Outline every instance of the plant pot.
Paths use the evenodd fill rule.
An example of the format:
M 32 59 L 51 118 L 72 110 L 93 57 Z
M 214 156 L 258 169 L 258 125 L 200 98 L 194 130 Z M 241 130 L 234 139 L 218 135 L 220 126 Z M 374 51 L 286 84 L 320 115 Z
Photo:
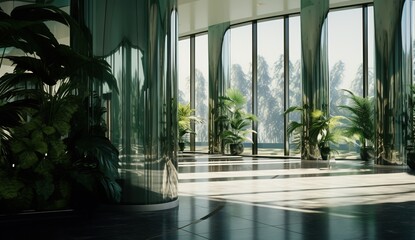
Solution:
M 182 153 L 184 151 L 185 147 L 185 143 L 183 142 L 179 142 L 178 146 L 179 144 L 179 149 Z
M 323 160 L 328 160 L 330 153 L 330 147 L 322 147 L 320 148 L 320 152 L 322 159 Z
M 360 156 L 362 161 L 367 161 L 372 160 L 374 159 L 375 151 L 374 153 L 374 148 L 372 147 L 361 147 L 360 150 Z
M 406 147 L 407 153 L 407 164 L 410 168 L 411 170 L 415 170 L 415 147 L 411 145 Z
M 234 144 L 230 144 L 230 154 L 233 155 L 239 155 L 244 152 L 244 147 L 242 143 L 238 143 Z

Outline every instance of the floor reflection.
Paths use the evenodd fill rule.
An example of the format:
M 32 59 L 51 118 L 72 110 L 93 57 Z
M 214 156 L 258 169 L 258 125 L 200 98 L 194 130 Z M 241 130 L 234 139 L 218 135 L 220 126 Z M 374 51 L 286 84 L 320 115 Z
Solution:
M 53 223 L 39 221 L 24 225 L 26 231 L 21 231 L 22 225 L 11 226 L 0 218 L 0 239 L 156 239 L 179 240 L 194 239 L 198 240 L 209 239 L 217 240 L 272 239 L 294 240 L 316 239 L 321 240 L 362 239 L 415 239 L 415 177 L 404 167 L 381 167 L 368 163 L 352 160 L 326 162 L 301 161 L 297 159 L 273 158 L 226 157 L 188 154 L 179 156 L 179 207 L 165 211 L 145 212 L 135 211 L 133 206 L 119 206 L 112 208 L 105 205 L 87 216 L 60 220 Z
M 185 198 L 193 199 L 188 211 L 192 212 L 199 208 L 212 209 L 211 204 L 226 203 L 222 209 L 204 220 L 182 229 L 204 239 L 415 239 L 415 231 L 412 226 L 415 219 L 415 180 L 406 167 L 382 167 L 373 165 L 373 163 L 354 160 L 333 161 L 329 163 L 324 161 L 301 161 L 297 159 L 257 158 L 227 159 L 213 158 L 203 156 L 194 156 L 193 161 L 179 161 L 179 193 L 182 202 Z M 186 201 L 179 206 L 187 205 Z M 197 201 L 207 201 L 202 204 Z

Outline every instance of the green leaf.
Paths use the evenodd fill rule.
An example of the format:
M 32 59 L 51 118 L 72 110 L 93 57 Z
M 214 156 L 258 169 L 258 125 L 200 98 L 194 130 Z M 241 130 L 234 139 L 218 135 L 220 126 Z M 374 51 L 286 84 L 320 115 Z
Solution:
M 121 198 L 121 194 L 122 190 L 118 183 L 116 181 L 106 178 L 102 178 L 101 180 L 101 184 L 103 187 L 107 197 L 110 201 L 116 202 L 120 202 Z
M 55 133 L 56 132 L 54 127 L 50 126 L 44 126 L 42 130 L 44 134 L 49 135 L 51 135 Z
M 21 189 L 23 189 L 24 185 L 22 182 L 16 179 L 6 179 L 2 178 L 1 180 L 0 189 L 0 199 L 14 199 L 18 196 Z
M 34 166 L 38 161 L 39 160 L 37 156 L 34 152 L 29 151 L 25 151 L 19 154 L 19 164 L 18 166 L 23 169 L 28 169 Z
M 48 178 L 47 179 L 41 180 L 35 182 L 35 191 L 37 195 L 41 197 L 45 200 L 48 200 L 53 193 L 55 189 L 55 185 L 53 183 L 52 179 Z
M 26 144 L 23 143 L 25 142 L 19 141 L 12 141 L 11 148 L 12 152 L 15 153 L 19 153 L 25 150 L 26 148 Z

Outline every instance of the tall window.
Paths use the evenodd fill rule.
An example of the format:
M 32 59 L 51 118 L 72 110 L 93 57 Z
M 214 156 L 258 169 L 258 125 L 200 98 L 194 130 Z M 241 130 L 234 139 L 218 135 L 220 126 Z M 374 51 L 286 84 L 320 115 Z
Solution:
M 337 107 L 339 105 L 344 104 L 343 91 L 340 89 L 349 89 L 358 95 L 363 96 L 363 70 L 362 19 L 362 8 L 355 8 L 351 9 L 330 12 L 328 16 L 328 32 L 329 63 L 330 109 L 330 114 L 337 115 L 340 113 Z
M 371 7 L 368 7 L 368 96 L 374 96 L 375 94 L 375 50 L 374 29 L 374 21 L 373 6 L 369 6 Z
M 357 95 L 363 96 L 363 31 L 362 8 L 349 9 L 330 12 L 328 16 L 328 38 L 329 60 L 329 111 L 330 115 L 345 115 L 344 111 L 337 107 L 340 105 L 348 105 L 346 94 L 342 89 L 349 89 Z M 343 149 L 348 153 L 355 150 L 353 146 L 347 144 L 343 144 L 338 146 L 331 146 L 338 149 L 341 155 Z
M 199 151 L 208 152 L 208 115 L 209 111 L 208 109 L 209 91 L 208 58 L 208 34 L 204 34 L 195 37 L 195 114 L 203 119 L 203 123 L 196 124 L 195 129 L 196 135 L 195 139 L 196 143 L 195 150 Z
M 247 99 L 247 112 L 252 113 L 252 46 L 252 25 L 250 24 L 248 25 L 238 26 L 230 29 L 230 34 L 231 42 L 230 40 L 231 58 L 231 78 L 230 82 L 231 88 L 239 89 Z M 244 154 L 250 154 L 252 150 L 248 147 L 245 147 Z
M 280 149 L 278 155 L 282 153 L 284 138 L 284 115 L 284 48 L 284 23 L 283 19 L 260 21 L 257 26 L 258 51 L 257 62 L 257 95 L 258 117 L 258 143 L 258 154 L 277 154 L 276 149 Z
M 302 90 L 301 67 L 301 31 L 300 16 L 293 16 L 289 18 L 289 83 L 289 87 L 288 91 L 289 97 L 289 107 L 294 106 L 302 106 Z M 290 141 L 290 155 L 299 154 L 299 150 L 296 145 L 293 141 L 294 140 L 291 136 Z M 301 122 L 301 115 L 298 113 L 293 113 L 289 116 L 291 120 Z
M 178 75 L 178 98 L 179 102 L 183 104 L 187 104 L 190 103 L 190 38 L 180 40 L 178 44 L 178 64 L 179 68 Z

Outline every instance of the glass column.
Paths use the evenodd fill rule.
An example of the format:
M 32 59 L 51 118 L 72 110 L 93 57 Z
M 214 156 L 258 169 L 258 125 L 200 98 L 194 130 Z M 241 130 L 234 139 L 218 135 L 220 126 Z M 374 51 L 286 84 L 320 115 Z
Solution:
M 109 109 L 109 132 L 111 140 L 119 148 L 121 164 L 120 172 L 122 191 L 122 203 L 147 206 L 154 205 L 156 209 L 168 208 L 177 206 L 178 188 L 176 143 L 177 133 L 177 73 L 176 69 L 177 27 L 177 0 L 125 0 L 121 1 L 111 0 L 104 1 L 96 0 L 84 1 L 86 23 L 92 34 L 92 45 L 94 55 L 105 58 L 110 64 L 113 72 L 118 82 L 119 93 L 111 92 L 103 85 L 101 92 L 107 96 Z
M 376 163 L 381 165 L 402 164 L 405 160 L 405 147 L 409 130 L 409 110 L 408 103 L 410 95 L 411 79 L 411 35 L 410 24 L 411 20 L 410 16 L 411 0 L 396 0 L 392 1 L 384 0 L 374 0 L 375 33 L 376 69 L 375 97 L 376 101 L 375 119 L 376 133 Z
M 328 114 L 328 66 L 327 43 L 327 26 L 326 21 L 329 8 L 329 0 L 301 0 L 301 40 L 302 62 L 302 77 L 303 95 L 302 104 L 303 112 L 302 116 L 303 128 L 303 133 L 301 151 L 302 159 L 312 159 L 316 158 L 316 146 L 312 146 L 309 142 L 309 131 L 311 120 L 311 112 L 317 108 Z

